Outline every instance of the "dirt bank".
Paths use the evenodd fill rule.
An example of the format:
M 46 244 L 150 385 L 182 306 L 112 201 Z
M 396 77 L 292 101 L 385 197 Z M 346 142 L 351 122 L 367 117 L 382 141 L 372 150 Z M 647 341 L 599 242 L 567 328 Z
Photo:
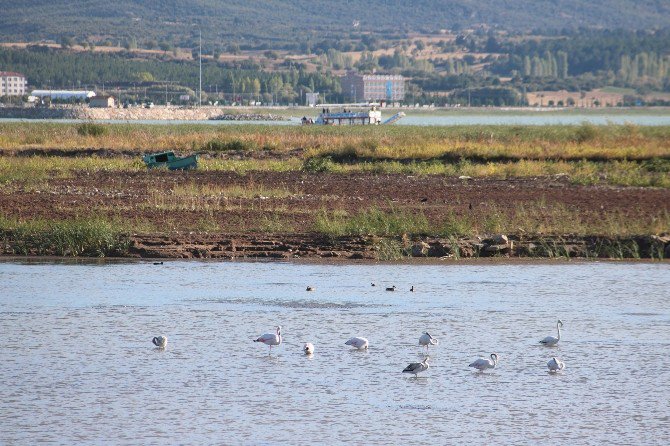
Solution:
M 200 258 L 274 257 L 279 258 L 395 258 L 406 255 L 422 257 L 535 256 L 611 257 L 618 258 L 670 257 L 667 237 L 658 237 L 645 233 L 622 236 L 575 233 L 571 221 L 565 221 L 560 234 L 542 231 L 542 223 L 552 215 L 543 215 L 544 209 L 560 208 L 579 216 L 581 224 L 599 226 L 613 218 L 632 223 L 670 213 L 670 189 L 588 186 L 573 185 L 562 176 L 515 179 L 478 179 L 468 180 L 432 175 L 417 176 L 365 173 L 250 172 L 243 175 L 232 172 L 210 171 L 169 172 L 165 171 L 117 172 L 110 171 L 90 172 L 86 171 L 67 179 L 56 176 L 37 183 L 17 183 L 0 189 L 0 216 L 20 221 L 101 218 L 132 228 L 126 255 L 139 257 Z M 519 209 L 530 204 L 528 218 L 539 230 L 532 232 L 513 227 L 504 232 L 508 240 L 486 241 L 501 230 L 477 237 L 374 237 L 364 234 L 358 236 L 332 237 L 315 230 L 320 215 L 332 213 L 352 215 L 371 208 L 422 216 L 439 232 L 444 221 L 455 216 L 477 222 L 492 218 L 519 218 Z M 3 255 L 36 254 L 36 250 L 27 245 L 17 251 L 16 235 L 10 231 L 0 235 Z M 670 228 L 661 228 L 661 235 Z
M 277 234 L 273 236 L 215 235 L 193 235 L 167 236 L 133 235 L 128 254 L 133 257 L 158 258 L 270 258 L 283 259 L 312 258 L 366 259 L 435 258 L 524 257 L 549 258 L 617 258 L 624 259 L 647 258 L 670 258 L 670 236 L 604 237 L 550 236 L 546 237 L 500 236 L 484 239 L 466 239 L 425 237 L 413 241 L 402 237 L 389 238 L 371 237 L 329 237 L 318 234 L 308 233 L 304 234 Z M 387 257 L 389 252 L 384 252 L 390 241 L 399 248 L 395 256 Z

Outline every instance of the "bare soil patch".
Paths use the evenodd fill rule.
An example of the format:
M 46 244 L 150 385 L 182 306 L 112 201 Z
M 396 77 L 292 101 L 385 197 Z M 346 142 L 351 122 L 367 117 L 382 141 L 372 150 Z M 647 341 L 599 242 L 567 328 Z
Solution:
M 563 176 L 500 180 L 490 179 L 462 180 L 440 176 L 410 176 L 402 174 L 274 172 L 252 172 L 242 175 L 230 172 L 190 171 L 186 172 L 148 171 L 83 173 L 72 178 L 51 178 L 43 185 L 0 189 L 0 213 L 7 218 L 63 220 L 96 217 L 126 222 L 133 226 L 152 228 L 132 235 L 130 255 L 146 257 L 320 257 L 375 258 L 376 238 L 368 236 L 329 237 L 314 231 L 315 220 L 320 212 L 343 212 L 354 214 L 371 208 L 400 210 L 423 215 L 436 226 L 450 215 L 468 215 L 475 219 L 485 218 L 494 209 L 504 212 L 532 202 L 560 205 L 580 212 L 586 220 L 604 219 L 613 212 L 631 219 L 664 211 L 670 213 L 670 189 L 587 186 L 572 185 Z M 157 201 L 156 195 L 186 186 L 206 190 L 237 186 L 251 190 L 286 190 L 288 194 L 276 197 L 259 194 L 245 197 L 226 197 L 215 202 L 199 201 L 192 206 L 171 206 L 169 202 Z M 537 234 L 528 235 L 521 233 L 509 234 L 517 248 L 487 251 L 493 254 L 528 254 L 528 245 L 536 244 Z M 549 238 L 574 247 L 576 255 L 595 241 L 569 234 L 545 234 Z M 418 255 L 449 256 L 448 241 L 434 237 L 424 239 L 430 246 Z M 481 254 L 481 240 L 461 240 L 463 256 Z M 399 242 L 408 247 L 419 241 L 399 238 Z M 5 250 L 6 255 L 16 254 Z

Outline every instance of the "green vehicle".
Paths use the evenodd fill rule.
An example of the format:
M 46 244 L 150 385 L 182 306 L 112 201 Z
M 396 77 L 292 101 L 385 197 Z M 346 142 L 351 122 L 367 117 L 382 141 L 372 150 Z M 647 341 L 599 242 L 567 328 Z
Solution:
M 143 159 L 148 168 L 162 168 L 166 167 L 170 170 L 185 170 L 197 168 L 198 155 L 196 154 L 180 158 L 175 156 L 174 152 L 169 151 L 167 152 L 163 152 L 145 155 Z

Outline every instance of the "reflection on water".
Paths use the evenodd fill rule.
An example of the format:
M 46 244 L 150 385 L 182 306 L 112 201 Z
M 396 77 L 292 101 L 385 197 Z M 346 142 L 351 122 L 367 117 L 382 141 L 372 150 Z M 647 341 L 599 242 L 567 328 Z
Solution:
M 39 264 L 0 263 L 0 444 L 73 443 L 199 444 L 204 443 L 243 444 L 383 444 L 422 441 L 439 444 L 490 441 L 533 444 L 559 439 L 563 443 L 663 444 L 669 442 L 670 322 L 670 264 L 579 263 L 536 265 L 323 265 L 275 263 L 167 262 L 159 267 L 149 263 Z M 440 340 L 439 345 L 430 347 L 431 368 L 416 378 L 400 372 L 423 354 L 417 340 L 424 330 Z M 284 343 L 269 356 L 267 347 L 251 340 L 281 324 Z M 467 367 L 470 362 L 493 352 L 499 355 L 498 368 L 481 373 Z M 551 349 L 537 344 L 546 335 L 555 335 L 558 316 L 564 321 L 560 345 Z M 355 335 L 369 338 L 369 351 L 351 350 L 344 342 Z M 563 359 L 567 369 L 550 375 L 545 364 L 553 356 Z M 150 339 L 163 334 L 169 337 L 167 351 L 156 350 Z M 316 345 L 313 357 L 302 354 L 305 341 Z M 388 294 L 382 287 L 393 282 L 403 291 Z M 316 292 L 305 293 L 305 284 L 316 285 Z M 418 292 L 406 292 L 414 284 Z

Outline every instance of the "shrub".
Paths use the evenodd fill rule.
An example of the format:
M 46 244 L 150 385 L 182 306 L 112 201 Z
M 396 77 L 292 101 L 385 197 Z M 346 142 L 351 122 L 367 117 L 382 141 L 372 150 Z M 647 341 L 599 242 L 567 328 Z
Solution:
M 92 123 L 82 123 L 77 128 L 77 133 L 82 136 L 92 136 L 96 137 L 104 135 L 107 133 L 107 128 L 103 125 Z
M 581 143 L 587 142 L 592 140 L 597 137 L 599 132 L 595 125 L 585 122 L 576 129 L 574 138 L 576 142 Z
M 310 157 L 305 160 L 301 169 L 308 172 L 332 172 L 336 170 L 336 166 L 330 157 Z

